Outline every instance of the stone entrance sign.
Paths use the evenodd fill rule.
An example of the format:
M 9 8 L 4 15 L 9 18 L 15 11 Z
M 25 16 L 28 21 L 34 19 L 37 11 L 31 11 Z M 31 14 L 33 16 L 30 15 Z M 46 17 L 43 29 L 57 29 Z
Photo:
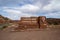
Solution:
M 20 24 L 21 25 L 25 27 L 26 28 L 46 28 L 47 27 L 47 23 L 46 18 L 45 16 L 40 16 L 38 17 L 21 17 Z

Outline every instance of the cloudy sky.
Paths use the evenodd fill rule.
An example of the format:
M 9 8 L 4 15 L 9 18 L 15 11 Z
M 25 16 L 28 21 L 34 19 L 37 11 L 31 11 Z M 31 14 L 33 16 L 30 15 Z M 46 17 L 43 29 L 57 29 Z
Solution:
M 48 18 L 60 18 L 60 0 L 0 0 L 0 15 L 2 15 L 11 19 L 16 20 L 21 18 L 19 17 L 24 17 L 37 16 L 46 16 Z

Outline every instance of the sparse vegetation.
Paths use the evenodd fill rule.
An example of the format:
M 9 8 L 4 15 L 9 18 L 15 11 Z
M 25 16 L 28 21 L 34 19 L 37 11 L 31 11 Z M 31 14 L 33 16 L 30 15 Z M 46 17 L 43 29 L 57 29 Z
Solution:
M 51 24 L 56 25 L 60 25 L 60 19 L 54 18 L 47 18 L 47 21 L 49 25 L 53 25 Z
M 11 24 L 7 23 L 2 23 L 4 24 L 0 24 L 0 30 L 1 30 L 9 26 Z

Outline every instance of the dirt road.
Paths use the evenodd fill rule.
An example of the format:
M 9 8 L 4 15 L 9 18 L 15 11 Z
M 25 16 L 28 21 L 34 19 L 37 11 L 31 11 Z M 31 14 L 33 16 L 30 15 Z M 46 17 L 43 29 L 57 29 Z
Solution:
M 0 32 L 0 40 L 60 40 L 60 30 L 52 30 L 54 31 L 48 30 L 50 31 L 44 30 L 46 31 L 31 31 L 19 32 Z

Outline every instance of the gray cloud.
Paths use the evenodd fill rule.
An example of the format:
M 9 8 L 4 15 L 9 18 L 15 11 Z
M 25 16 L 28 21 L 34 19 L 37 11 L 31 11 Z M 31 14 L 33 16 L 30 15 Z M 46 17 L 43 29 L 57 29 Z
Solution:
M 16 6 L 26 4 L 35 4 L 39 2 L 40 3 L 43 5 L 45 5 L 49 4 L 51 0 L 0 0 L 0 6 Z
M 14 12 L 11 13 L 16 13 L 15 16 L 18 12 L 16 13 L 16 11 L 22 12 L 22 14 L 19 15 L 19 16 L 22 16 L 23 15 L 24 16 L 26 14 L 29 14 L 25 16 L 29 16 L 29 15 L 31 16 L 31 15 L 36 15 L 36 16 L 39 16 L 42 15 L 42 16 L 47 16 L 47 17 L 60 17 L 60 0 L 0 0 L 0 6 L 3 6 L 2 8 L 3 8 L 4 11 L 4 8 L 3 7 L 7 7 L 8 9 L 16 10 Z M 9 10 L 9 12 L 11 12 L 11 10 Z M 37 11 L 34 11 L 34 10 L 37 10 Z M 38 8 L 36 8 L 37 6 Z M 10 6 L 12 6 L 10 7 Z M 8 12 L 8 10 L 7 11 Z M 30 15 L 30 14 L 32 14 Z M 8 7 L 9 6 L 9 7 Z M 16 8 L 15 7 L 16 7 Z M 35 7 L 35 8 L 34 7 Z M 6 9 L 5 9 L 6 10 Z M 38 9 L 38 10 L 37 9 Z M 34 13 L 34 14 L 33 13 Z M 54 16 L 55 15 L 55 16 Z

